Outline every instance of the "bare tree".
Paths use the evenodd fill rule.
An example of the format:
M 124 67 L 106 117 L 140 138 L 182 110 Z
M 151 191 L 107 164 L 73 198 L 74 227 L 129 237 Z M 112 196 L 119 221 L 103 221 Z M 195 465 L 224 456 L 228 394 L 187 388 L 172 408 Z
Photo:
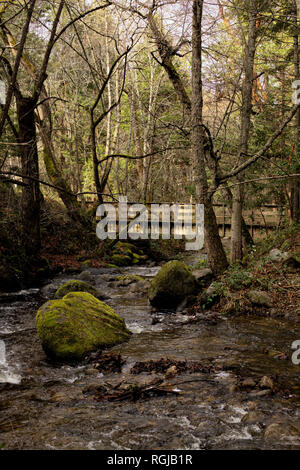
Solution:
M 192 142 L 192 155 L 194 176 L 195 180 L 197 201 L 204 204 L 205 210 L 205 232 L 209 264 L 215 273 L 220 273 L 224 271 L 228 264 L 219 234 L 215 214 L 213 210 L 211 197 L 208 191 L 208 185 L 205 164 L 205 148 L 206 138 L 203 123 L 202 69 L 202 22 L 203 0 L 193 0 L 193 22 L 192 45 Z
M 293 0 L 293 12 L 294 34 L 294 74 L 295 80 L 300 80 L 299 54 L 299 30 L 300 8 L 300 1 Z M 296 176 L 292 178 L 291 191 L 291 216 L 293 221 L 297 223 L 300 222 L 300 178 Z M 300 172 L 299 162 L 300 148 L 300 107 L 296 114 L 295 144 L 296 164 L 297 166 L 294 172 L 296 173 Z
M 257 0 L 250 0 L 249 9 L 249 16 L 248 39 L 245 45 L 243 70 L 244 76 L 242 91 L 241 127 L 237 165 L 241 162 L 243 155 L 247 155 L 248 151 L 250 130 L 252 105 L 252 100 L 254 68 L 254 60 L 256 48 L 257 26 Z M 231 262 L 233 263 L 242 259 L 242 217 L 244 193 L 244 189 L 243 185 L 238 185 L 233 192 L 232 216 L 231 229 Z M 241 172 L 237 178 L 241 181 L 242 175 Z

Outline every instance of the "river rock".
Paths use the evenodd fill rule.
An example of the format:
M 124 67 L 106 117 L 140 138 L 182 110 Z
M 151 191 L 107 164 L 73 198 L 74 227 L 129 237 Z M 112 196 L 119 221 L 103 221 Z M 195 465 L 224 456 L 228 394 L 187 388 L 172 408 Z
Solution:
M 212 307 L 221 299 L 216 286 L 213 282 L 202 294 L 200 299 L 200 303 L 202 307 L 202 308 L 207 309 Z
M 42 286 L 41 293 L 42 295 L 47 298 L 51 298 L 53 296 L 57 289 L 57 283 L 53 282 L 53 283 L 48 284 L 43 287 Z
M 269 389 L 273 390 L 274 388 L 274 384 L 273 380 L 269 377 L 267 376 L 263 376 L 265 377 L 262 377 L 259 383 L 259 387 L 262 389 Z
M 264 415 L 262 412 L 258 411 L 250 411 L 245 415 L 243 416 L 242 421 L 243 423 L 252 424 L 259 422 L 263 422 L 264 420 Z
M 85 282 L 92 283 L 93 281 L 93 279 L 90 272 L 87 270 L 82 271 L 78 276 L 78 279 Z
M 145 280 L 141 277 L 136 275 L 125 275 L 121 276 L 118 276 L 116 279 L 116 284 L 115 282 L 116 287 L 125 287 L 135 283 L 137 283 L 141 281 L 143 282 Z
M 264 435 L 265 439 L 269 440 L 270 439 L 278 441 L 278 440 L 289 439 L 294 437 L 299 438 L 300 436 L 300 429 L 297 427 L 288 423 L 273 423 L 266 427 Z
M 82 359 L 85 354 L 94 350 L 113 346 L 129 339 L 131 333 L 127 328 L 123 319 L 117 315 L 113 309 L 90 294 L 85 292 L 71 292 L 61 299 L 53 300 L 46 303 L 38 310 L 36 318 L 36 325 L 38 334 L 45 352 L 49 357 L 56 360 L 69 362 Z
M 256 383 L 254 379 L 252 378 L 247 378 L 245 379 L 241 382 L 240 387 L 245 389 L 246 388 L 254 388 L 256 385 Z
M 213 273 L 210 268 L 205 268 L 203 269 L 199 269 L 192 271 L 193 276 L 195 277 L 199 285 L 203 286 L 208 284 L 213 278 Z
M 52 394 L 49 400 L 52 403 L 62 403 L 66 402 L 70 400 L 70 397 L 66 394 L 62 392 L 59 392 Z
M 196 280 L 189 268 L 184 262 L 175 260 L 167 263 L 163 266 L 151 282 L 148 295 L 151 305 L 157 308 L 175 308 L 188 296 L 196 294 L 198 288 Z
M 95 297 L 101 300 L 105 300 L 109 298 L 105 294 L 98 290 L 88 283 L 80 280 L 70 280 L 63 284 L 55 293 L 54 298 L 57 299 L 61 299 L 67 294 L 71 292 L 87 292 L 94 296 Z
M 279 249 L 272 249 L 269 253 L 269 259 L 276 262 L 283 261 L 288 257 L 288 253 L 280 251 Z
M 150 283 L 149 282 L 148 280 L 143 280 L 141 281 L 140 281 L 131 285 L 129 289 L 131 293 L 137 293 L 146 294 L 149 288 Z
M 248 296 L 251 302 L 252 303 L 256 305 L 263 306 L 270 308 L 272 305 L 272 300 L 270 296 L 267 292 L 261 291 L 257 291 L 253 290 L 248 292 Z
M 111 260 L 114 265 L 119 266 L 126 266 L 138 264 L 142 261 L 141 256 L 143 256 L 143 252 L 134 245 L 130 243 L 126 242 L 122 242 L 118 241 L 116 245 L 114 246 L 112 255 Z
M 258 405 L 258 402 L 254 401 L 249 401 L 247 404 L 247 405 L 249 409 L 249 411 L 253 411 L 257 409 Z
M 175 377 L 178 373 L 178 371 L 175 365 L 171 366 L 167 369 L 165 374 L 165 378 L 168 379 Z

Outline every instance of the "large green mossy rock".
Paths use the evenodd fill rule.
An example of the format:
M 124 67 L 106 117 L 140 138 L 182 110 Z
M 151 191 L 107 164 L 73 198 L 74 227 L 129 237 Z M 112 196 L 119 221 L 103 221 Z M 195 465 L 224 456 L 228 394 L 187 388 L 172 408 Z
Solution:
M 163 266 L 151 282 L 148 295 L 151 305 L 157 308 L 172 308 L 176 307 L 188 296 L 196 294 L 197 290 L 197 282 L 189 268 L 184 262 L 178 261 L 170 261 Z
M 88 353 L 94 350 L 113 346 L 123 342 L 129 339 L 131 333 L 127 328 L 123 319 L 115 313 L 115 311 L 106 304 L 88 293 L 84 292 L 71 292 L 61 299 L 48 301 L 38 310 L 36 318 L 36 328 L 44 350 L 49 358 L 63 362 L 71 362 L 80 360 Z
M 89 283 L 82 281 L 74 280 L 70 280 L 65 283 L 55 292 L 54 297 L 56 299 L 60 299 L 64 297 L 66 295 L 71 292 L 85 292 L 89 293 L 98 298 L 104 297 L 102 293 L 101 293 L 91 285 Z

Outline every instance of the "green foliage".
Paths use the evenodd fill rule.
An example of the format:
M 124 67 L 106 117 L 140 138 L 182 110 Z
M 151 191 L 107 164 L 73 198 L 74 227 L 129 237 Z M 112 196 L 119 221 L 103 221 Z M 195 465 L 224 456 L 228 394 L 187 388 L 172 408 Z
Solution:
M 190 265 L 191 270 L 201 269 L 203 268 L 207 268 L 208 266 L 208 260 L 205 258 L 198 261 L 197 262 Z
M 232 266 L 231 266 L 222 277 L 222 281 L 230 288 L 235 290 L 239 290 L 250 286 L 253 282 L 253 275 L 249 272 L 245 271 L 241 265 L 240 264 L 236 264 Z

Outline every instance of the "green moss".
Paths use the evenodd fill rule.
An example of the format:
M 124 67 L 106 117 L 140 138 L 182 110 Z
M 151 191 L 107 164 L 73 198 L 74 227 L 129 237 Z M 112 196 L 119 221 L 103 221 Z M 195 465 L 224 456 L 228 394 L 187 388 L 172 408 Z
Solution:
M 140 251 L 136 246 L 130 243 L 125 242 L 121 242 L 119 241 L 115 246 L 114 250 L 116 251 L 123 252 L 127 252 L 136 253 Z
M 132 275 L 131 274 L 127 275 L 117 276 L 116 280 L 117 279 L 119 281 L 131 280 L 136 282 L 143 281 L 145 280 L 141 277 L 137 275 Z
M 119 241 L 114 247 L 112 257 L 112 263 L 118 266 L 123 266 L 134 265 L 139 263 L 143 254 L 143 252 L 134 245 L 130 243 L 124 242 Z
M 197 293 L 197 284 L 196 280 L 188 266 L 183 262 L 174 260 L 176 261 L 171 261 L 165 264 L 151 282 L 149 290 L 149 299 L 151 304 L 156 307 L 165 308 L 171 308 L 175 307 L 188 296 Z
M 63 297 L 67 294 L 71 292 L 87 292 L 97 297 L 99 296 L 99 292 L 94 287 L 87 283 L 83 281 L 73 280 L 69 280 L 71 281 L 68 281 L 59 288 L 55 293 L 54 297 L 55 299 L 59 299 Z
M 134 264 L 134 265 L 139 263 L 141 258 L 139 255 L 135 254 L 133 254 L 132 264 Z
M 117 265 L 118 267 L 122 266 L 126 266 L 131 265 L 131 258 L 128 256 L 127 255 L 113 254 L 112 259 L 113 264 Z
M 108 263 L 106 266 L 103 267 L 108 268 L 118 269 L 120 267 L 114 264 L 109 263 L 109 265 Z
M 82 262 L 82 266 L 88 268 L 86 267 L 91 267 L 92 265 L 91 260 L 86 260 Z
M 61 361 L 74 361 L 82 359 L 83 356 L 89 352 L 101 348 L 110 347 L 125 341 L 129 339 L 131 333 L 126 327 L 124 320 L 116 314 L 114 310 L 105 303 L 100 301 L 90 294 L 85 292 L 73 292 L 68 294 L 61 299 L 47 302 L 38 310 L 36 318 L 36 325 L 38 334 L 42 343 L 43 349 L 50 358 Z

